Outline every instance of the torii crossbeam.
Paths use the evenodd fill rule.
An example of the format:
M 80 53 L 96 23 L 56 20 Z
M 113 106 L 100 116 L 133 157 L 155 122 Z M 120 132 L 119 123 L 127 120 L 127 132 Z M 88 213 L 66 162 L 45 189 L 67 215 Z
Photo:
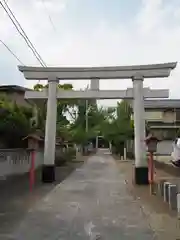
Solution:
M 63 90 L 57 90 L 56 97 L 58 99 L 133 99 L 134 97 L 133 88 L 128 88 L 130 89 L 122 90 L 93 90 L 83 91 Z M 144 88 L 143 90 L 143 94 L 144 98 L 168 98 L 169 96 L 169 91 L 168 89 L 164 89 L 156 90 L 158 89 L 153 90 L 149 88 Z M 48 99 L 48 89 L 47 89 L 40 92 L 38 91 L 26 91 L 25 94 L 25 98 L 28 99 L 38 100 L 42 99 L 43 100 Z

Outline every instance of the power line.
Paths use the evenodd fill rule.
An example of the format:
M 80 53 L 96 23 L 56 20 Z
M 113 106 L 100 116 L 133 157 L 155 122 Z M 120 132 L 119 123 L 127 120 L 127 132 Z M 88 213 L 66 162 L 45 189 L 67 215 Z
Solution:
M 33 53 L 33 54 L 41 65 L 41 66 L 46 67 L 47 67 L 47 66 L 40 55 L 37 51 L 36 49 L 30 40 L 22 27 L 12 11 L 8 5 L 5 0 L 3 0 L 3 1 L 5 5 L 5 7 L 2 2 L 2 0 L 0 3 L 3 8 L 7 14 L 13 24 L 18 32 L 23 38 L 25 41 L 27 45 L 31 50 Z M 21 29 L 22 32 L 20 32 Z M 20 30 L 19 29 L 20 27 Z
M 43 0 L 41 0 L 47 13 L 50 23 L 52 26 L 54 30 L 55 32 L 56 30 L 56 28 L 50 14 L 46 5 L 45 1 Z
M 5 0 L 3 0 L 3 1 L 5 5 L 5 6 L 4 6 L 1 1 L 0 3 L 1 5 L 6 12 L 8 16 L 12 22 L 16 29 L 23 38 L 28 46 L 31 50 L 36 58 L 40 63 L 42 66 L 46 67 L 46 64 L 45 63 L 39 54 L 30 40 L 22 27 L 12 11 Z M 19 30 L 19 27 L 22 32 L 22 34 Z M 5 8 L 6 5 L 7 9 Z M 8 8 L 9 12 L 7 10 Z M 11 16 L 12 14 L 13 18 Z M 9 13 L 10 11 L 10 15 Z M 14 21 L 13 19 L 14 17 Z M 18 27 L 16 26 L 18 25 Z M 16 24 L 17 22 L 17 25 Z
M 4 42 L 0 39 L 0 41 L 4 46 L 16 59 L 20 64 L 25 65 L 17 56 Z

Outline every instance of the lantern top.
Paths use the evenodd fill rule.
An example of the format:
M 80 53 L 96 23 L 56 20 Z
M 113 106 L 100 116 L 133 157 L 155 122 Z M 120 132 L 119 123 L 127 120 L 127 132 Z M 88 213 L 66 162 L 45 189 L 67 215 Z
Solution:
M 145 139 L 146 143 L 154 141 L 156 142 L 160 140 L 155 136 L 153 134 L 149 134 Z
M 32 139 L 38 141 L 43 141 L 43 139 L 37 135 L 35 134 L 31 134 L 27 135 L 24 139 L 23 137 L 23 140 L 29 139 Z

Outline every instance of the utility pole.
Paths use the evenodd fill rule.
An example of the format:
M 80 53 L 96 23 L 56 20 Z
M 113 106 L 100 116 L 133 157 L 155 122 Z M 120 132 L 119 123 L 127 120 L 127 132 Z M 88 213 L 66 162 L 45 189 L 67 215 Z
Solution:
M 88 132 L 88 113 L 89 109 L 88 108 L 88 101 L 86 98 L 85 104 L 86 108 L 85 106 L 86 110 L 85 117 L 85 125 L 86 123 L 85 130 L 87 134 Z M 89 83 L 86 88 L 87 92 L 89 88 Z
M 86 128 L 84 129 L 86 129 L 86 133 L 88 133 L 88 100 L 86 100 L 86 116 L 85 120 L 86 124 Z

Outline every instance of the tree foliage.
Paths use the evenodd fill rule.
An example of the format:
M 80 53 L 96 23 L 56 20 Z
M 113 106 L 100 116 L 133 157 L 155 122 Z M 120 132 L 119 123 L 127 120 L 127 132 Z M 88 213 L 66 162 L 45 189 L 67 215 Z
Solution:
M 57 135 L 62 137 L 65 138 L 68 136 L 68 131 L 67 127 L 69 123 L 69 121 L 67 118 L 67 116 L 71 108 L 72 109 L 74 107 L 75 103 L 75 101 L 71 100 L 58 100 L 57 103 Z M 38 108 L 38 121 L 37 128 L 42 129 L 43 132 L 45 132 L 45 126 L 47 107 L 47 102 L 44 102 L 43 105 L 37 106 Z M 48 84 L 44 85 L 40 84 L 36 84 L 34 87 L 34 90 L 39 91 L 43 91 L 47 89 L 48 89 Z M 64 90 L 73 90 L 73 88 L 72 84 L 58 84 L 58 88 Z
M 132 110 L 130 104 L 126 101 L 119 102 L 115 108 L 110 107 L 108 108 L 100 107 L 88 100 L 73 100 L 58 100 L 57 105 L 57 130 L 56 135 L 65 140 L 73 141 L 78 144 L 85 144 L 89 140 L 94 138 L 100 135 L 104 137 L 106 141 L 110 142 L 118 149 L 125 145 L 126 140 L 133 138 L 133 121 L 131 120 Z M 24 137 L 36 129 L 38 129 L 45 133 L 45 126 L 47 107 L 47 101 L 43 102 L 43 104 L 30 107 L 20 107 L 10 100 L 5 96 L 0 96 L 0 135 L 8 145 L 10 147 L 18 147 L 23 137 Z M 33 90 L 40 91 L 48 91 L 48 85 L 36 84 Z M 64 90 L 73 90 L 72 84 L 58 84 L 58 88 Z M 34 117 L 36 124 L 32 125 L 30 120 Z
M 98 107 L 97 105 L 91 105 L 90 102 L 87 106 L 85 99 L 84 101 L 79 102 L 78 109 L 78 114 L 76 119 L 71 125 L 71 130 L 73 134 L 75 142 L 85 142 L 89 139 L 94 138 L 99 135 L 103 136 L 107 141 L 112 143 L 119 150 L 125 144 L 127 140 L 133 138 L 133 121 L 131 120 L 132 110 L 130 104 L 126 101 L 122 101 L 118 103 L 116 108 L 109 107 L 109 108 Z M 86 131 L 86 121 L 88 121 L 88 131 Z
M 11 101 L 4 96 L 0 96 L 0 134 L 1 142 L 3 141 L 4 145 L 10 147 L 20 147 L 22 144 L 22 138 L 26 136 L 31 130 L 31 128 L 29 120 L 32 116 L 32 109 L 27 107 L 22 107 Z
M 117 107 L 115 110 L 111 109 L 110 108 L 111 112 L 107 111 L 105 120 L 102 124 L 101 127 L 101 131 L 104 138 L 111 142 L 113 146 L 118 150 L 116 151 L 122 151 L 128 139 L 132 139 L 134 131 L 133 130 L 133 123 L 131 119 L 132 112 L 132 108 L 128 102 L 123 100 L 124 101 L 118 102 Z

